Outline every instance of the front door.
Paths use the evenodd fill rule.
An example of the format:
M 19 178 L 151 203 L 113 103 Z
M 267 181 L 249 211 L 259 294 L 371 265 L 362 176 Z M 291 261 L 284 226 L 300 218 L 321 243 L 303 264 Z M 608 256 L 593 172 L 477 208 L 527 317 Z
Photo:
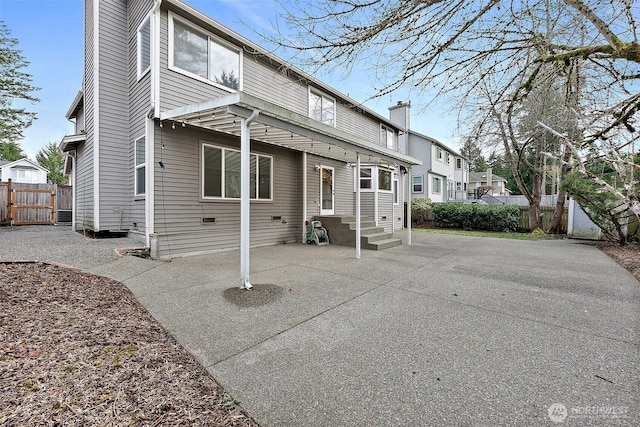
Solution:
M 319 213 L 322 215 L 334 215 L 334 168 L 325 166 L 321 166 L 320 172 L 321 176 L 320 195 L 321 208 Z

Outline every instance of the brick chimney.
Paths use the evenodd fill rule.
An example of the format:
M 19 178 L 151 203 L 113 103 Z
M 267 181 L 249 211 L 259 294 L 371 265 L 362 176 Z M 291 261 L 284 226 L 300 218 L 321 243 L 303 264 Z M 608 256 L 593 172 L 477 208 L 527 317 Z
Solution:
M 493 186 L 492 182 L 493 182 L 492 168 L 490 167 L 488 167 L 486 171 L 486 185 L 490 187 L 491 187 L 491 189 L 488 193 L 488 194 L 493 195 Z

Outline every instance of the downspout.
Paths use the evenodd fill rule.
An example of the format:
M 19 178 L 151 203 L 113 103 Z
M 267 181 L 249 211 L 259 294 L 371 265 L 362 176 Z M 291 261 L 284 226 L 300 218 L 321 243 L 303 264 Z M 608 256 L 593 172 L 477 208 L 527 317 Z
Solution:
M 307 209 L 307 153 L 303 151 L 302 156 L 302 192 L 302 243 L 306 243 L 306 231 Z
M 240 244 L 241 260 L 241 289 L 251 290 L 253 287 L 250 282 L 249 278 L 250 268 L 250 249 L 250 175 L 250 130 L 249 126 L 252 121 L 256 119 L 259 114 L 259 110 L 253 110 L 252 114 L 247 118 L 241 119 L 241 240 Z
M 356 161 L 356 219 L 356 259 L 361 259 L 361 205 L 360 182 L 360 153 L 356 153 L 357 156 Z
M 159 90 L 159 69 L 160 21 L 159 12 L 162 0 L 156 0 L 151 10 L 151 15 L 150 20 L 152 27 L 152 44 L 150 78 L 150 107 L 147 113 L 145 131 L 145 138 L 146 166 L 145 177 L 147 185 L 145 191 L 145 238 L 147 247 L 151 247 L 151 236 L 155 234 L 155 122 L 155 117 L 158 117 L 160 113 Z
M 411 214 L 412 190 L 413 183 L 412 178 L 412 169 L 413 168 L 409 167 L 407 175 L 408 177 L 409 185 L 406 186 L 406 197 L 408 201 L 407 211 L 406 216 L 407 214 L 407 245 L 411 246 L 412 242 L 412 234 L 411 230 L 412 222 Z

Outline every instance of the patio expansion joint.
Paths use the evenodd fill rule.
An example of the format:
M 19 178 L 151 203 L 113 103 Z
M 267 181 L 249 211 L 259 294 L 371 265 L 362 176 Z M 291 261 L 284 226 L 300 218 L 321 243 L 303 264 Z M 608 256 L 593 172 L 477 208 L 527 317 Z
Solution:
M 413 290 L 394 287 L 394 289 L 423 296 L 474 309 L 481 311 L 497 314 L 521 320 L 568 331 L 596 338 L 600 338 L 621 343 L 630 345 L 640 349 L 640 342 L 636 342 L 589 332 L 552 323 L 545 321 L 538 320 L 523 316 L 513 314 L 498 310 L 487 308 L 472 304 L 470 304 L 429 293 L 420 292 Z

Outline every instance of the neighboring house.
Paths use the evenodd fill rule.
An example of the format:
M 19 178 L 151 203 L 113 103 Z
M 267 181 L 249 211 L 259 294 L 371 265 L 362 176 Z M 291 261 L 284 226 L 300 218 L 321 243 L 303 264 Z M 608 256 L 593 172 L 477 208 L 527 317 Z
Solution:
M 481 189 L 481 193 L 493 196 L 508 196 L 512 193 L 507 188 L 507 180 L 497 175 L 493 174 L 491 168 L 487 168 L 486 172 L 470 172 L 468 192 L 470 198 L 477 198 L 477 189 Z
M 469 169 L 468 160 L 456 151 L 435 139 L 410 130 L 410 103 L 398 102 L 395 106 L 389 107 L 391 120 L 401 126 L 402 132 L 399 138 L 401 149 L 413 157 L 420 160 L 423 164 L 413 167 L 411 181 L 411 192 L 413 197 L 428 197 L 434 202 L 443 202 L 459 200 L 465 200 L 467 196 Z
M 75 133 L 64 137 L 59 148 L 69 156 L 64 170 L 70 172 L 74 191 L 74 229 L 96 233 L 126 232 L 141 239 L 159 257 L 204 253 L 240 247 L 243 253 L 251 246 L 303 241 L 305 222 L 317 215 L 355 215 L 359 194 L 361 215 L 370 217 L 387 230 L 402 228 L 407 172 L 420 162 L 399 150 L 398 125 L 368 109 L 178 0 L 132 0 L 125 2 L 85 0 L 85 57 L 83 85 L 65 116 L 75 122 Z
M 0 181 L 5 182 L 11 179 L 13 183 L 46 184 L 47 182 L 47 176 L 49 171 L 36 163 L 26 158 L 24 158 L 12 162 L 4 161 L 0 161 Z

